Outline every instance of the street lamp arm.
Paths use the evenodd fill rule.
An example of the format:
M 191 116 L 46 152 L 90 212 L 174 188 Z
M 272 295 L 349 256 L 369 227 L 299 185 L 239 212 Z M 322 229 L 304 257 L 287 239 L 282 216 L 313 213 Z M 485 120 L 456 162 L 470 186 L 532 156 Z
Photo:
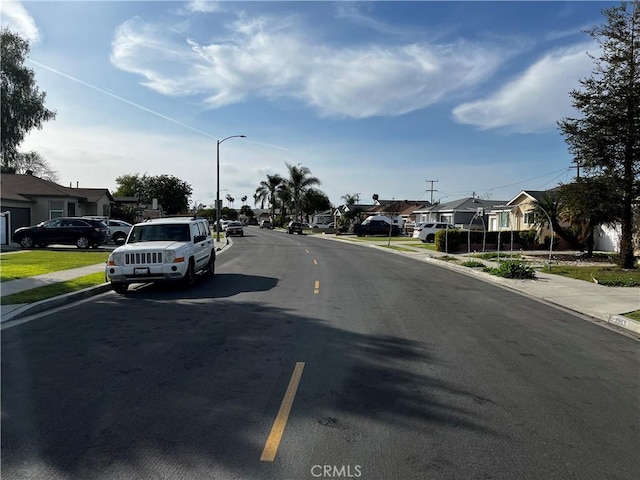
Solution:
M 231 135 L 233 136 L 229 136 L 221 140 L 217 140 L 219 141 L 216 143 L 220 144 L 227 140 L 231 138 L 246 138 L 246 135 Z

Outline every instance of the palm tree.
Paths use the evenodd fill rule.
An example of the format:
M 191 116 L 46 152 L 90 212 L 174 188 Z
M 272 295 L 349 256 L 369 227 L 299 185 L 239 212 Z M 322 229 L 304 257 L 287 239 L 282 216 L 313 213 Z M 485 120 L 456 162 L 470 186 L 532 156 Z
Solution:
M 283 184 L 284 180 L 280 175 L 276 174 L 274 175 L 267 175 L 267 180 L 262 180 L 259 187 L 256 190 L 254 197 L 255 204 L 261 203 L 262 207 L 266 201 L 270 204 L 272 219 L 275 215 L 278 188 Z
M 243 206 L 247 204 L 246 203 L 248 197 L 246 195 L 241 198 L 241 199 Z
M 292 191 L 288 182 L 283 182 L 278 188 L 276 195 L 280 201 L 281 207 L 281 219 L 284 224 L 286 215 L 288 210 L 291 210 L 293 198 Z
M 298 220 L 300 216 L 301 202 L 305 191 L 312 187 L 320 185 L 321 183 L 319 179 L 312 176 L 310 169 L 300 164 L 296 166 L 287 163 L 286 165 L 289 172 L 289 178 L 288 182 L 295 208 L 295 218 Z
M 350 194 L 346 194 L 341 197 L 342 200 L 344 200 L 346 205 L 352 205 L 356 204 L 359 200 L 359 194 L 357 193 L 352 195 Z

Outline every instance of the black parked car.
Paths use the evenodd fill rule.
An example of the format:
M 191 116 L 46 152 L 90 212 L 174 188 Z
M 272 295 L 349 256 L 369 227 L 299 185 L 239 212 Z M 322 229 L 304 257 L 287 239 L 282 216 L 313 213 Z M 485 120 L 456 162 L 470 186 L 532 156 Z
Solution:
M 354 226 L 354 233 L 359 236 L 372 235 L 389 235 L 390 224 L 382 220 L 370 220 Z M 400 228 L 396 225 L 391 225 L 391 236 L 397 236 L 401 234 Z
M 298 233 L 298 234 L 302 234 L 302 225 L 300 222 L 291 221 L 288 225 L 287 230 L 289 234 Z
M 75 245 L 79 248 L 87 248 L 91 247 L 95 248 L 102 244 L 107 242 L 109 237 L 109 229 L 103 221 L 91 219 L 71 217 L 60 217 L 43 222 L 35 226 L 23 227 L 16 229 L 13 235 L 13 241 L 19 244 L 23 248 L 32 248 L 36 246 L 44 247 L 51 244 L 60 244 Z

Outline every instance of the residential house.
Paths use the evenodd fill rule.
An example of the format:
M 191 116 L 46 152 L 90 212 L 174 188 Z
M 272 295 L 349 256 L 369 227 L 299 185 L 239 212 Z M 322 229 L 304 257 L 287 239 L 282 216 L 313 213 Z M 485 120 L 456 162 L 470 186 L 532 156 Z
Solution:
M 499 205 L 493 208 L 488 211 L 488 231 L 526 231 L 535 230 L 539 243 L 543 243 L 546 238 L 551 237 L 552 233 L 552 229 L 547 222 L 537 225 L 535 220 L 534 209 L 543 196 L 548 195 L 552 195 L 558 190 L 554 188 L 546 191 L 532 190 L 523 190 L 510 200 L 503 205 Z
M 488 212 L 497 206 L 507 204 L 506 200 L 487 200 L 474 197 L 468 197 L 448 202 L 435 204 L 429 207 L 415 210 L 416 220 L 418 223 L 427 222 L 445 222 L 453 224 L 461 228 L 467 228 L 481 230 L 489 230 L 487 222 L 488 218 Z
M 27 173 L 28 174 L 1 174 L 0 179 L 0 211 L 9 213 L 9 224 L 7 228 L 9 233 L 22 226 L 33 225 L 49 219 L 64 216 L 110 216 L 111 210 L 114 200 L 108 189 L 104 188 L 75 188 L 62 186 Z
M 413 200 L 405 200 L 401 201 L 393 200 L 376 200 L 374 204 L 345 204 L 340 206 L 334 211 L 334 215 L 339 218 L 351 212 L 357 212 L 362 219 L 372 215 L 391 215 L 394 217 L 400 217 L 403 225 L 414 225 L 416 221 L 416 209 L 428 208 L 431 204 L 427 201 Z

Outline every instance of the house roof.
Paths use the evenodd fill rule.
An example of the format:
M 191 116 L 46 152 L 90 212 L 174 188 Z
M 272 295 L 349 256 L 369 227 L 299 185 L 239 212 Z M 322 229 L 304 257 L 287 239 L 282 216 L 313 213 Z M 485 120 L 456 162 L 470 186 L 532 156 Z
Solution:
M 458 211 L 475 212 L 479 206 L 480 207 L 487 209 L 506 204 L 507 200 L 488 200 L 470 197 L 459 199 L 448 202 L 434 205 L 424 209 L 413 211 L 417 213 L 436 212 L 451 212 Z
M 538 203 L 545 194 L 549 194 L 554 195 L 558 193 L 559 189 L 558 187 L 550 189 L 542 191 L 538 190 L 524 190 L 519 193 L 508 202 L 507 201 L 507 205 L 513 205 L 513 203 L 517 201 L 517 199 L 523 196 L 523 195 Z
M 108 189 L 88 188 L 73 188 L 65 187 L 50 181 L 28 174 L 2 174 L 0 177 L 0 197 L 5 200 L 25 201 L 32 202 L 35 197 L 71 197 L 76 198 L 81 201 L 96 202 L 105 194 L 110 200 L 114 200 Z
M 408 216 L 414 213 L 415 210 L 419 208 L 424 208 L 430 205 L 429 201 L 413 200 L 404 200 L 400 201 L 396 200 L 379 200 L 377 204 L 362 204 L 342 205 L 338 207 L 338 211 L 342 213 L 357 209 L 363 213 L 370 214 L 374 214 L 388 212 L 392 211 L 401 216 Z

